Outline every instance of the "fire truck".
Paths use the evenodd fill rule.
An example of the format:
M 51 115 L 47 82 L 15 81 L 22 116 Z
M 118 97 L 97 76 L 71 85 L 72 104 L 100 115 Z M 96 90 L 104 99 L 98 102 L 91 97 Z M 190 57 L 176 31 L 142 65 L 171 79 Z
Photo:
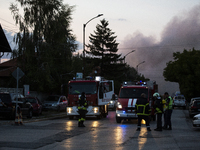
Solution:
M 113 80 L 106 80 L 101 77 L 95 77 L 95 79 L 94 80 L 88 79 L 90 80 L 75 80 L 69 81 L 68 86 L 68 106 L 66 110 L 67 112 L 67 117 L 68 115 L 69 119 L 73 119 L 74 117 L 79 116 L 78 111 L 78 102 L 82 92 L 85 92 L 86 96 L 86 100 L 88 104 L 86 117 L 87 116 L 95 116 L 99 119 L 108 115 L 108 104 L 112 98 L 112 96 L 114 93 L 114 84 Z
M 140 81 L 138 82 L 131 82 L 131 84 L 128 84 L 128 82 L 124 82 L 120 89 L 118 99 L 116 111 L 116 122 L 118 123 L 122 123 L 120 122 L 124 119 L 132 120 L 130 119 L 137 119 L 138 116 L 137 115 L 135 112 L 135 105 L 138 99 L 141 95 L 143 93 L 145 93 L 149 102 L 151 109 L 151 115 L 150 113 L 151 118 L 155 119 L 155 116 L 153 106 L 154 103 L 152 98 L 154 93 L 158 91 L 158 86 L 155 81 L 150 81 L 144 82 Z

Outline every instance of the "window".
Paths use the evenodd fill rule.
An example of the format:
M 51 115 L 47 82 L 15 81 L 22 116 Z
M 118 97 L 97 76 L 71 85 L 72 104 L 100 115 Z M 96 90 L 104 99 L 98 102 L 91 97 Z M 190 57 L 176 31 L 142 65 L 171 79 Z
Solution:
M 148 98 L 148 89 L 138 88 L 122 88 L 120 92 L 119 98 L 137 98 L 141 97 L 141 94 L 144 93 L 145 93 Z

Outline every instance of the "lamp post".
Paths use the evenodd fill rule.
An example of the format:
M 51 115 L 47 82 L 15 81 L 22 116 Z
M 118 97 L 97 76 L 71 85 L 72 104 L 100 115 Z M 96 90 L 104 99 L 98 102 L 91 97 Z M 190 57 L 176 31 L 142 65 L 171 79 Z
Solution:
M 130 51 L 132 52 L 127 53 L 124 57 L 124 62 L 125 64 L 125 59 L 127 55 L 135 51 L 135 50 Z
M 104 14 L 100 14 L 94 17 L 84 24 L 83 25 L 83 60 L 85 59 L 85 28 L 88 23 L 94 19 L 99 17 L 103 15 Z M 84 69 L 85 65 L 85 61 L 83 61 L 83 76 L 84 76 L 84 75 L 85 67 Z
M 140 63 L 139 63 L 136 68 L 137 68 L 137 73 L 138 71 L 138 67 L 141 63 L 142 64 L 146 62 L 144 61 Z

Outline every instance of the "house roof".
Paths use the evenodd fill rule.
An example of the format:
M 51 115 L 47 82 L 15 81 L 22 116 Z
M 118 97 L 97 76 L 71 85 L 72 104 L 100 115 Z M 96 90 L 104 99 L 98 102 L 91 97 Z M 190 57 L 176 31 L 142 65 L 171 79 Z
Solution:
M 17 68 L 17 66 L 12 66 L 14 67 L 5 68 L 7 69 L 0 70 L 0 77 L 7 77 L 11 76 L 12 72 L 16 70 Z
M 12 59 L 8 61 L 4 62 L 0 64 L 0 77 L 7 77 L 11 76 L 11 74 L 15 69 L 16 71 L 17 65 L 17 58 L 13 59 Z
M 12 52 L 11 48 L 8 42 L 3 30 L 1 26 L 1 23 L 0 26 L 0 40 L 1 38 L 0 43 L 0 52 Z

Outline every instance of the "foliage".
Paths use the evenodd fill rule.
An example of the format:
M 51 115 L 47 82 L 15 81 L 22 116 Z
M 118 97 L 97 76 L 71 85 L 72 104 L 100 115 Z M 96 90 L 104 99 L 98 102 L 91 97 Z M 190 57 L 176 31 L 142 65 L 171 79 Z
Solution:
M 179 87 L 182 94 L 184 94 L 187 99 L 191 99 L 193 97 L 199 97 L 200 95 L 199 91 L 200 87 L 200 51 L 198 50 L 193 49 L 188 51 L 184 49 L 183 53 L 178 52 L 174 53 L 173 52 L 174 61 L 171 61 L 167 63 L 167 67 L 164 69 L 163 76 L 164 76 L 166 81 L 176 82 L 179 83 Z
M 116 36 L 114 36 L 114 32 L 112 32 L 110 28 L 108 28 L 109 22 L 104 19 L 100 21 L 101 23 L 96 26 L 96 32 L 95 30 L 93 35 L 92 33 L 89 38 L 90 38 L 90 44 L 87 45 L 87 48 L 90 49 L 86 51 L 93 63 L 93 68 L 100 66 L 100 76 L 104 76 L 105 78 L 109 79 L 115 76 L 116 76 L 116 72 L 120 72 L 120 73 L 124 71 L 125 65 L 124 63 L 121 63 L 123 59 L 122 57 L 121 59 L 121 54 L 117 54 L 118 48 L 118 44 L 116 41 Z M 121 76 L 121 74 L 117 75 L 120 76 Z
M 118 93 L 123 81 L 131 81 L 143 79 L 146 80 L 143 76 L 138 75 L 137 71 L 136 70 L 125 63 L 123 63 L 124 61 L 124 57 L 121 57 L 121 54 L 117 54 L 118 50 L 118 44 L 116 41 L 116 37 L 118 37 L 113 35 L 115 34 L 109 27 L 108 29 L 109 22 L 104 19 L 99 22 L 102 24 L 98 24 L 96 27 L 96 32 L 95 30 L 93 35 L 92 33 L 89 38 L 90 38 L 90 44 L 87 45 L 88 50 L 86 50 L 87 55 L 86 59 L 86 63 L 85 72 L 86 73 L 93 76 L 98 75 L 102 76 L 108 79 L 114 80 L 115 86 L 115 93 Z M 92 72 L 93 73 L 89 74 L 91 70 L 92 67 Z
M 16 22 L 19 26 L 20 31 L 14 39 L 18 46 L 17 53 L 13 53 L 13 57 L 18 57 L 18 65 L 25 73 L 24 84 L 29 84 L 32 90 L 36 90 L 43 91 L 51 93 L 54 92 L 58 93 L 60 90 L 60 85 L 67 82 L 70 77 L 66 76 L 64 77 L 62 76 L 70 72 L 71 72 L 72 53 L 76 50 L 77 46 L 75 43 L 75 36 L 71 33 L 72 31 L 70 28 L 70 23 L 72 19 L 71 14 L 73 10 L 73 6 L 64 5 L 61 0 L 50 0 L 46 1 L 30 0 L 17 0 L 20 4 L 24 11 L 24 16 L 22 17 L 19 12 L 17 5 L 11 3 L 10 9 Z

